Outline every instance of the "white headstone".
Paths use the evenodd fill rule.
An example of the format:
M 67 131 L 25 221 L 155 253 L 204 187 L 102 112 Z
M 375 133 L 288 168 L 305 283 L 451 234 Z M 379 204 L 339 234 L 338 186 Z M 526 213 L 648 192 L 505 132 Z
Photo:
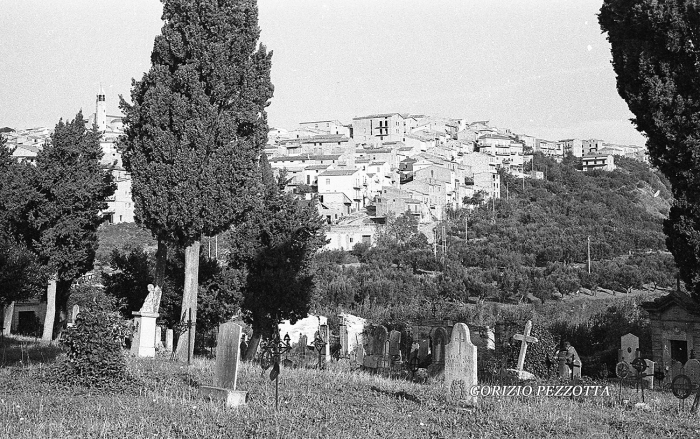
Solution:
M 477 384 L 477 350 L 476 346 L 472 344 L 468 326 L 463 323 L 456 323 L 453 328 L 449 344 L 446 346 L 445 365 L 445 386 L 447 401 L 452 404 L 465 403 L 472 404 L 476 402 L 476 397 L 471 396 L 470 391 L 473 386 Z
M 3 335 L 10 335 L 11 331 L 12 323 L 14 315 L 14 308 L 15 302 L 12 302 L 4 308 L 3 325 Z
M 622 360 L 630 364 L 636 357 L 636 352 L 639 348 L 639 338 L 633 334 L 629 333 L 621 336 L 621 352 Z

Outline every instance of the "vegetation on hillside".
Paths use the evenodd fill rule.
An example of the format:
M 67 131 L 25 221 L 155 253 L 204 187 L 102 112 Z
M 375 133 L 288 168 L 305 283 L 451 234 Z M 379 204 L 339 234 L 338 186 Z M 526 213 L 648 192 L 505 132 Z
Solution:
M 570 155 L 561 163 L 536 153 L 534 167 L 547 175 L 546 179 L 516 179 L 502 172 L 502 198 L 481 203 L 474 208 L 446 212 L 447 219 L 436 227 L 437 246 L 432 246 L 418 230 L 418 223 L 409 213 L 389 220 L 373 248 L 359 243 L 350 254 L 342 252 L 321 252 L 316 258 L 319 289 L 318 305 L 356 309 L 369 303 L 384 306 L 411 303 L 433 306 L 438 301 L 466 302 L 474 298 L 504 302 L 521 302 L 538 298 L 543 301 L 578 292 L 583 288 L 595 292 L 599 287 L 624 292 L 647 283 L 656 287 L 672 285 L 676 272 L 671 256 L 665 252 L 661 213 L 652 206 L 662 206 L 670 201 L 669 182 L 645 164 L 631 159 L 617 158 L 618 169 L 611 172 L 600 171 L 582 172 L 578 170 L 580 163 Z M 590 236 L 591 270 L 588 274 L 588 242 Z M 441 247 L 444 238 L 446 253 Z M 655 204 L 649 200 L 664 200 Z

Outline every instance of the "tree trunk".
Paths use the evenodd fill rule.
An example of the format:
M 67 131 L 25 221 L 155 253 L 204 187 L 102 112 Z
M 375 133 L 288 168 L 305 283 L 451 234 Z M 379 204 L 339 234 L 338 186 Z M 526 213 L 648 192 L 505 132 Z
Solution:
M 167 262 L 168 247 L 166 241 L 159 238 L 156 254 L 156 261 L 154 281 L 154 287 L 160 288 L 161 294 L 156 296 L 156 301 L 154 304 L 154 310 L 158 311 L 160 308 L 165 278 L 165 273 Z
M 183 298 L 181 312 L 181 323 L 187 323 L 191 313 L 192 325 L 188 333 L 188 328 L 184 327 L 185 331 L 181 335 L 178 341 L 176 352 L 178 360 L 187 362 L 188 356 L 192 359 L 194 351 L 194 344 L 196 329 L 196 321 L 198 282 L 199 256 L 201 242 L 199 240 L 186 247 L 185 252 L 185 276 Z
M 53 338 L 54 325 L 56 310 L 56 297 L 57 279 L 57 275 L 53 275 L 49 280 L 47 288 L 47 305 L 43 330 L 42 342 L 46 344 L 50 344 Z
M 249 340 L 248 348 L 245 354 L 244 361 L 253 361 L 257 352 L 260 342 L 262 338 L 262 332 L 254 330 L 250 342 Z
M 156 254 L 156 261 L 154 281 L 154 286 L 159 286 L 162 290 L 163 283 L 164 283 L 168 249 L 167 244 L 165 240 L 158 238 L 158 244 Z

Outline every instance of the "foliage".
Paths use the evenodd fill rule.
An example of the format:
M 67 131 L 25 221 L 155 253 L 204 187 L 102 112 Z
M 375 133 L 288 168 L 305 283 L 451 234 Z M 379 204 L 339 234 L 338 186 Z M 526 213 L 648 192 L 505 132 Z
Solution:
M 97 304 L 85 305 L 78 315 L 74 326 L 68 328 L 63 333 L 61 343 L 67 349 L 66 362 L 59 363 L 60 373 L 56 378 L 65 382 L 78 383 L 87 387 L 110 388 L 119 387 L 128 376 L 125 357 L 122 349 L 125 338 L 130 334 L 130 328 L 121 318 L 119 314 L 111 310 L 102 308 Z
M 700 25 L 700 6 L 695 1 L 685 0 L 662 2 L 647 0 L 606 0 L 601 8 L 599 22 L 611 45 L 613 65 L 617 78 L 618 92 L 628 105 L 638 130 L 647 137 L 647 148 L 651 161 L 670 181 L 675 200 L 664 226 L 667 247 L 674 256 L 681 277 L 696 300 L 700 300 L 700 171 L 700 139 L 697 134 L 700 130 L 700 100 L 698 50 L 697 30 Z
M 30 164 L 20 163 L 12 156 L 12 152 L 6 145 L 6 140 L 0 134 L 0 286 L 0 308 L 13 301 L 23 299 L 38 294 L 46 284 L 46 273 L 42 268 L 36 255 L 31 251 L 30 244 L 34 237 L 30 226 L 29 213 L 39 202 L 40 198 L 33 186 L 35 170 Z
M 116 190 L 110 172 L 102 169 L 100 161 L 103 155 L 99 140 L 100 135 L 95 128 L 89 130 L 80 111 L 73 121 L 64 122 L 60 120 L 51 136 L 51 140 L 37 155 L 37 190 L 42 200 L 31 210 L 32 226 L 37 234 L 33 244 L 42 264 L 48 267 L 49 273 L 57 275 L 56 309 L 57 315 L 66 315 L 71 283 L 92 269 L 98 244 L 97 230 L 103 220 L 99 213 L 107 208 L 106 199 Z M 55 324 L 61 323 L 56 319 Z
M 148 293 L 148 285 L 153 283 L 153 264 L 149 255 L 141 246 L 130 249 L 113 249 L 110 260 L 111 272 L 104 273 L 102 277 L 106 294 L 123 301 L 125 306 L 124 313 L 124 318 L 131 318 L 131 311 L 139 311 Z
M 156 236 L 187 247 L 203 235 L 212 236 L 226 230 L 254 205 L 258 186 L 257 159 L 267 135 L 266 108 L 272 95 L 270 79 L 271 56 L 262 45 L 255 49 L 260 31 L 257 25 L 257 8 L 254 2 L 220 1 L 166 0 L 164 4 L 162 33 L 156 37 L 151 58 L 151 68 L 139 81 L 132 81 L 131 105 L 122 99 L 120 106 L 125 113 L 124 164 L 132 176 L 132 191 L 137 218 Z
M 106 292 L 106 289 L 99 285 L 84 283 L 82 284 L 74 284 L 71 288 L 70 298 L 68 303 L 69 307 L 77 305 L 82 309 L 85 307 L 94 307 L 111 312 L 119 311 L 125 308 L 124 301 Z M 133 317 L 129 314 L 128 318 Z
M 151 69 L 138 81 L 132 81 L 131 104 L 122 99 L 120 106 L 124 112 L 125 135 L 122 140 L 124 165 L 132 176 L 132 196 L 137 220 L 146 226 L 159 241 L 186 247 L 186 272 L 181 315 L 189 311 L 196 322 L 197 312 L 199 247 L 202 236 L 215 236 L 242 220 L 258 203 L 260 188 L 258 160 L 267 139 L 267 107 L 274 91 L 270 81 L 271 55 L 262 44 L 256 48 L 260 33 L 257 6 L 254 1 L 224 0 L 165 0 L 163 7 L 164 27 L 155 40 L 151 58 Z M 178 342 L 177 353 L 181 359 L 187 356 L 184 352 L 194 348 Z
M 140 224 L 136 223 L 121 223 L 115 224 L 103 223 L 98 230 L 99 247 L 96 254 L 96 261 L 103 263 L 108 263 L 111 259 L 114 250 L 119 250 L 136 246 L 142 246 L 146 251 L 150 251 L 157 248 L 157 243 L 150 232 Z
M 243 291 L 243 308 L 247 322 L 252 324 L 255 334 L 268 334 L 277 322 L 287 319 L 293 322 L 307 315 L 315 288 L 312 257 L 325 243 L 325 235 L 323 231 L 323 222 L 314 205 L 301 200 L 279 189 L 278 184 L 271 176 L 271 170 L 266 161 L 261 160 L 261 180 L 265 182 L 265 189 L 261 207 L 250 214 L 242 225 L 236 229 L 237 233 L 233 238 L 232 251 L 229 257 L 229 266 L 244 273 L 246 281 Z

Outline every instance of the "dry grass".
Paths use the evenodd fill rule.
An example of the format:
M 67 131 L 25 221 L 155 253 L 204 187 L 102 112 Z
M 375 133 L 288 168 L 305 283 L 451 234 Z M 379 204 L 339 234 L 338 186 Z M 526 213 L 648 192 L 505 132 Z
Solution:
M 243 364 L 239 376 L 239 389 L 249 391 L 249 405 L 235 410 L 199 398 L 197 386 L 212 383 L 213 364 L 212 360 L 196 359 L 191 367 L 160 358 L 152 360 L 130 358 L 129 368 L 141 383 L 126 394 L 113 395 L 83 388 L 64 388 L 42 380 L 47 368 L 43 363 L 0 368 L 0 437 L 23 438 L 51 437 L 64 438 L 78 437 L 263 438 L 367 438 L 564 437 L 700 437 L 699 421 L 685 412 L 679 413 L 677 400 L 667 393 L 651 392 L 647 397 L 649 410 L 635 409 L 633 405 L 639 398 L 633 389 L 625 389 L 622 394 L 632 402 L 619 402 L 617 387 L 610 385 L 611 397 L 593 398 L 514 397 L 484 398 L 474 407 L 465 409 L 446 405 L 442 383 L 424 385 L 373 376 L 333 364 L 329 371 L 282 369 L 279 382 L 280 408 L 276 413 L 274 406 L 275 384 L 255 365 Z

